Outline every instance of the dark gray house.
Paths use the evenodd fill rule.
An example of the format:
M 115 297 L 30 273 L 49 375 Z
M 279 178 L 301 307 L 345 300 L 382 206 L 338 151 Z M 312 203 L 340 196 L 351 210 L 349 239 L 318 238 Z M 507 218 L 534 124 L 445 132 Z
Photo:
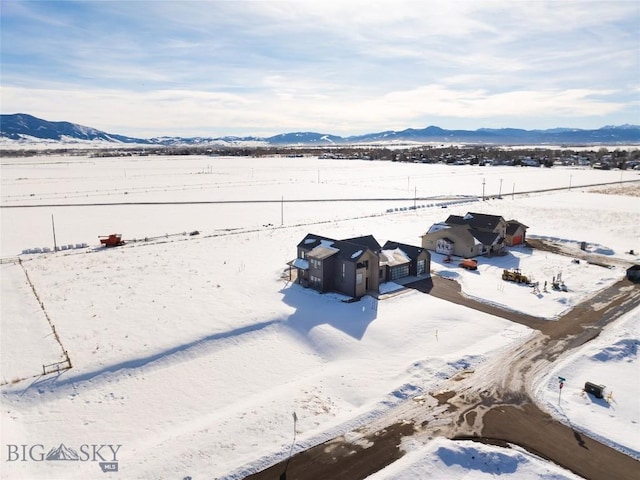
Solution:
M 379 287 L 379 278 L 378 271 L 380 246 L 372 236 L 359 237 L 346 240 L 336 240 L 318 235 L 308 234 L 297 246 L 297 258 L 290 262 L 290 266 L 297 268 L 297 282 L 304 286 L 312 288 L 321 292 L 334 291 L 356 298 L 371 293 L 377 294 Z
M 319 235 L 309 234 L 297 245 L 297 257 L 288 264 L 297 271 L 296 282 L 306 287 L 312 288 L 320 292 L 334 291 L 356 298 L 369 294 L 375 295 L 379 293 L 380 283 L 397 280 L 404 277 L 424 275 L 430 273 L 430 252 L 424 248 L 390 241 L 383 247 L 370 235 L 340 240 L 336 240 Z

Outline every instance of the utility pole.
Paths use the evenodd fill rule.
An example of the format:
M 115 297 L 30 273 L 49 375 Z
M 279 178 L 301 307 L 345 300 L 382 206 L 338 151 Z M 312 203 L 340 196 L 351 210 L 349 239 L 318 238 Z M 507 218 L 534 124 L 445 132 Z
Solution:
M 414 209 L 415 211 L 417 207 L 416 203 L 417 199 L 417 188 L 418 187 L 414 186 Z
M 501 192 L 503 180 L 501 177 L 500 182 L 500 186 L 498 198 L 502 199 L 501 195 Z
M 51 217 L 53 233 L 54 248 L 54 252 L 58 251 L 57 250 L 56 236 L 55 232 L 55 228 L 54 217 L 52 213 Z
M 515 194 L 515 183 L 513 183 L 512 198 L 513 201 Z
M 281 204 L 281 226 L 283 226 L 284 222 L 283 222 L 284 204 L 284 198 L 282 195 Z
M 486 200 L 485 199 L 485 179 L 483 176 L 482 189 L 482 201 Z

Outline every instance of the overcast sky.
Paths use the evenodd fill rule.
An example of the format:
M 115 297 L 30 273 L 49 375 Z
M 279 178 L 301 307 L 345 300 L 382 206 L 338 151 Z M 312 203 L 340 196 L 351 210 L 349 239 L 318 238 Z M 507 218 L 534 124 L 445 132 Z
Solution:
M 268 135 L 296 131 L 312 131 L 343 136 L 434 125 L 450 129 L 466 129 L 510 127 L 530 129 L 561 127 L 598 128 L 605 125 L 640 124 L 640 3 L 636 0 L 608 1 L 597 0 L 567 1 L 560 0 L 378 1 L 374 0 L 220 1 L 54 1 L 1 0 L 1 113 L 27 113 L 52 121 L 66 120 L 117 134 L 146 137 L 166 135 Z

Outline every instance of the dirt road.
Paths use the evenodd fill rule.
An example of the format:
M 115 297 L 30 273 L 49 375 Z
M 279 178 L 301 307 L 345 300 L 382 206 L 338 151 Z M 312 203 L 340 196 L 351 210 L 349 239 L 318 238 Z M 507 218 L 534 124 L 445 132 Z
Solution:
M 534 335 L 497 358 L 489 360 L 473 371 L 462 372 L 454 377 L 438 392 L 417 401 L 408 401 L 394 409 L 382 418 L 358 432 L 372 445 L 367 448 L 346 442 L 343 438 L 337 438 L 294 456 L 287 469 L 287 480 L 315 480 L 319 478 L 354 480 L 363 479 L 402 456 L 399 446 L 401 437 L 409 435 L 427 440 L 436 436 L 474 440 L 501 445 L 516 444 L 544 458 L 549 459 L 583 477 L 592 480 L 637 480 L 640 476 L 640 462 L 579 433 L 570 425 L 563 424 L 539 409 L 534 403 L 530 383 L 537 373 L 545 368 L 561 354 L 596 337 L 604 326 L 640 304 L 640 287 L 624 279 L 611 286 L 569 312 L 557 321 L 548 321 L 474 301 L 461 295 L 459 284 L 450 280 L 435 277 L 415 283 L 411 287 L 432 295 L 526 325 L 537 331 Z M 278 478 L 286 466 L 282 463 L 246 478 L 254 480 Z

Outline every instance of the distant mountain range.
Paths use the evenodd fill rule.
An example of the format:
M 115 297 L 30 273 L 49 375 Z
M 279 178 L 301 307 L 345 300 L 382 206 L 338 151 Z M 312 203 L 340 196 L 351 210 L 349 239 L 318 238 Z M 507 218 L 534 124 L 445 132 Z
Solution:
M 89 141 L 115 145 L 164 145 L 168 146 L 191 145 L 220 145 L 309 146 L 315 145 L 322 146 L 360 144 L 437 143 L 483 144 L 500 145 L 607 145 L 640 144 L 640 125 L 607 126 L 593 130 L 562 128 L 542 130 L 528 130 L 511 128 L 467 130 L 446 130 L 432 125 L 422 129 L 407 129 L 400 131 L 387 131 L 347 137 L 313 132 L 299 132 L 285 133 L 269 137 L 238 137 L 234 136 L 216 137 L 160 137 L 143 139 L 108 133 L 92 128 L 68 122 L 51 122 L 26 114 L 1 114 L 0 119 L 0 138 L 10 139 L 23 144 L 43 142 L 75 143 Z

